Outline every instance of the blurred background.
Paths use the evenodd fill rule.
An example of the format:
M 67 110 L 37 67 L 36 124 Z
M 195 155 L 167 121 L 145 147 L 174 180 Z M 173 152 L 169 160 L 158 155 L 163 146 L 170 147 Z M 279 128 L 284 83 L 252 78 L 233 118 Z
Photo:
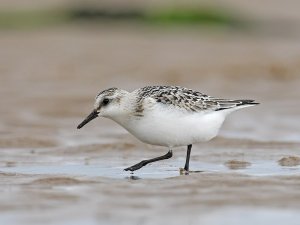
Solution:
M 267 125 L 263 127 L 256 127 L 254 134 L 246 133 L 257 138 L 294 140 L 299 139 L 298 128 L 290 117 L 270 117 L 269 113 L 288 113 L 285 107 L 294 108 L 299 103 L 298 72 L 300 65 L 299 24 L 298 1 L 258 1 L 244 2 L 232 0 L 204 1 L 118 1 L 67 0 L 53 1 L 9 1 L 1 0 L 0 17 L 1 50 L 0 61 L 2 104 L 1 111 L 2 127 L 7 123 L 7 117 L 15 116 L 10 113 L 16 106 L 18 115 L 23 114 L 32 116 L 30 123 L 34 123 L 34 118 L 51 114 L 49 118 L 58 117 L 60 122 L 77 118 L 90 108 L 97 92 L 112 86 L 130 90 L 147 85 L 160 84 L 187 86 L 211 95 L 232 98 L 253 98 L 265 103 L 250 113 L 259 113 L 259 119 Z M 294 133 L 282 133 L 282 129 L 287 128 L 287 122 Z M 245 121 L 250 116 L 246 113 L 240 113 Z M 240 126 L 232 121 L 231 125 Z M 25 122 L 23 117 L 20 122 Z
M 191 88 L 212 96 L 237 99 L 248 98 L 257 100 L 261 105 L 238 112 L 226 121 L 220 135 L 212 145 L 203 147 L 213 152 L 200 153 L 195 159 L 222 164 L 227 160 L 235 159 L 247 161 L 265 159 L 276 161 L 292 154 L 294 165 L 299 169 L 300 161 L 297 157 L 300 138 L 299 107 L 300 99 L 299 80 L 300 62 L 300 1 L 292 0 L 239 1 L 235 0 L 138 1 L 134 0 L 21 0 L 0 0 L 0 156 L 0 167 L 34 166 L 38 165 L 99 164 L 125 166 L 132 161 L 160 154 L 162 150 L 151 153 L 152 147 L 140 143 L 121 128 L 107 120 L 96 121 L 80 132 L 74 128 L 91 111 L 95 96 L 99 91 L 111 87 L 118 87 L 129 91 L 148 85 L 177 85 Z M 149 203 L 143 212 L 145 216 L 131 214 L 140 204 L 124 197 L 130 193 L 132 181 L 124 180 L 118 182 L 100 178 L 89 180 L 86 188 L 78 184 L 84 183 L 77 174 L 56 180 L 51 175 L 36 177 L 39 172 L 35 171 L 32 175 L 10 174 L 0 173 L 3 178 L 0 184 L 3 188 L 3 194 L 0 198 L 0 223 L 13 224 L 25 218 L 28 224 L 35 223 L 76 224 L 69 216 L 74 212 L 85 218 L 77 224 L 101 224 L 105 218 L 105 224 L 150 224 L 152 216 L 158 215 L 154 209 L 161 203 Z M 200 200 L 188 209 L 206 215 L 187 224 L 194 224 L 198 221 L 220 224 L 224 215 L 217 210 L 220 206 L 229 207 L 229 214 L 233 215 L 232 207 L 246 206 L 255 208 L 250 225 L 265 217 L 264 224 L 273 224 L 277 221 L 293 218 L 294 214 L 289 211 L 280 214 L 282 207 L 299 207 L 299 194 L 294 187 L 300 184 L 291 182 L 290 191 L 285 192 L 289 197 L 285 199 L 276 199 L 284 189 L 281 185 L 273 192 L 269 190 L 279 181 L 273 177 L 269 183 L 251 183 L 253 190 L 260 192 L 262 186 L 270 191 L 270 196 L 256 197 L 250 201 L 235 202 L 236 195 L 232 191 L 232 185 L 239 190 L 242 180 L 228 184 L 222 193 L 229 198 L 215 204 L 216 199 Z M 162 184 L 158 181 L 143 181 L 141 185 L 158 185 L 157 191 L 149 195 L 136 187 L 142 193 L 140 199 L 148 203 L 155 196 L 163 198 L 165 188 L 173 189 L 172 184 Z M 110 204 L 114 194 L 121 197 L 124 205 L 130 205 L 126 212 L 117 216 L 99 206 L 103 203 L 114 208 L 118 203 Z M 111 198 L 102 196 L 104 186 L 94 186 L 91 192 L 89 182 L 115 184 L 115 191 L 105 190 Z M 161 207 L 167 209 L 166 215 L 170 215 L 181 201 L 166 201 Z M 186 222 L 187 216 L 194 219 L 197 213 L 191 215 L 183 210 L 173 222 Z M 257 205 L 277 210 L 257 215 Z M 102 200 L 96 200 L 83 194 L 88 190 Z M 237 154 L 230 151 L 242 146 L 245 150 Z M 66 184 L 70 189 L 59 189 L 58 193 L 53 190 Z M 201 184 L 204 179 L 220 180 L 214 177 L 201 177 Z M 183 162 L 185 152 L 181 150 L 179 160 Z M 242 216 L 230 224 L 241 224 Z M 254 145 L 256 149 L 248 154 L 246 150 Z M 179 182 L 197 182 L 199 178 L 194 181 L 188 181 L 183 177 Z M 198 193 L 196 186 L 187 193 Z M 207 216 L 206 210 L 214 212 L 212 217 Z M 68 209 L 76 202 L 79 208 Z M 245 216 L 249 212 L 248 208 L 240 213 Z M 227 154 L 223 154 L 223 146 L 227 146 Z M 92 212 L 83 209 L 86 203 Z M 157 218 L 157 224 L 166 222 Z M 122 192 L 122 186 L 126 187 L 128 191 Z M 240 198 L 247 192 L 240 192 Z M 107 164 L 112 158 L 117 160 Z M 67 207 L 67 211 L 57 206 Z M 71 189 L 78 192 L 70 194 Z M 58 207 L 57 211 L 50 208 Z

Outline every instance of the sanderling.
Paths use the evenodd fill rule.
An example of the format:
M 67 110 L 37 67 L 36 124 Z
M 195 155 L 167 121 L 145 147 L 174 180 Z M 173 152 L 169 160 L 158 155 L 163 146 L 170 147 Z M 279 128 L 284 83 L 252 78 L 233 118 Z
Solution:
M 118 123 L 137 138 L 143 142 L 153 145 L 165 146 L 170 149 L 165 155 L 151 159 L 144 160 L 124 170 L 135 171 L 152 162 L 167 159 L 172 157 L 172 147 L 187 146 L 187 152 L 184 170 L 189 172 L 189 163 L 192 144 L 200 142 L 208 141 L 216 136 L 226 116 L 238 109 L 259 104 L 251 100 L 231 100 L 220 98 L 215 98 L 199 92 L 187 88 L 175 86 L 147 86 L 130 92 L 116 88 L 110 88 L 100 92 L 96 97 L 93 111 L 89 114 L 83 122 L 78 125 L 78 129 L 82 128 L 85 124 L 99 116 L 109 118 Z

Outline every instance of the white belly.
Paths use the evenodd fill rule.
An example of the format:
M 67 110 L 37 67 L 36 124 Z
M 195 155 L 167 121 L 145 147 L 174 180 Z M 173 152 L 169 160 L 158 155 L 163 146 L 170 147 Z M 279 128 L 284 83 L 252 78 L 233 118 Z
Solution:
M 225 115 L 219 111 L 207 113 L 193 113 L 179 112 L 172 110 L 153 109 L 142 117 L 133 120 L 129 120 L 125 123 L 120 123 L 121 125 L 136 137 L 143 142 L 154 145 L 166 146 L 170 147 L 183 146 L 199 142 L 207 141 L 216 136 L 225 118 Z

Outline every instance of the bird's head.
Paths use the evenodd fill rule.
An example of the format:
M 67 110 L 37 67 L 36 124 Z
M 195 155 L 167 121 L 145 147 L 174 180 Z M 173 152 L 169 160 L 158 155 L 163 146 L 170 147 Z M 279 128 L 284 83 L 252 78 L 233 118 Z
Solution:
M 123 98 L 129 92 L 116 88 L 110 88 L 103 91 L 102 91 L 96 96 L 93 111 L 77 126 L 77 130 L 81 128 L 89 122 L 94 119 L 98 117 L 105 117 L 113 119 L 115 117 L 119 116 L 122 112 L 121 106 L 121 102 Z

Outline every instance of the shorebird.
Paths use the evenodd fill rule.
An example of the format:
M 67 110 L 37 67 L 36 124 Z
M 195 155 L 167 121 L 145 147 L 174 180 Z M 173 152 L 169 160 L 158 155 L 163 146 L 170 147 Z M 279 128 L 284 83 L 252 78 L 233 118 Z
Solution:
M 177 86 L 147 86 L 130 92 L 117 88 L 110 88 L 100 92 L 96 97 L 94 107 L 92 111 L 77 127 L 79 129 L 92 120 L 98 117 L 105 117 L 111 119 L 120 125 L 142 142 L 149 144 L 168 147 L 169 151 L 164 155 L 154 158 L 142 161 L 125 169 L 125 171 L 134 171 L 139 169 L 150 163 L 161 160 L 172 158 L 172 148 L 180 146 L 187 146 L 186 160 L 184 170 L 188 172 L 192 144 L 208 141 L 215 137 L 226 117 L 232 112 L 242 108 L 260 104 L 252 100 L 232 100 L 212 97 L 194 90 Z

